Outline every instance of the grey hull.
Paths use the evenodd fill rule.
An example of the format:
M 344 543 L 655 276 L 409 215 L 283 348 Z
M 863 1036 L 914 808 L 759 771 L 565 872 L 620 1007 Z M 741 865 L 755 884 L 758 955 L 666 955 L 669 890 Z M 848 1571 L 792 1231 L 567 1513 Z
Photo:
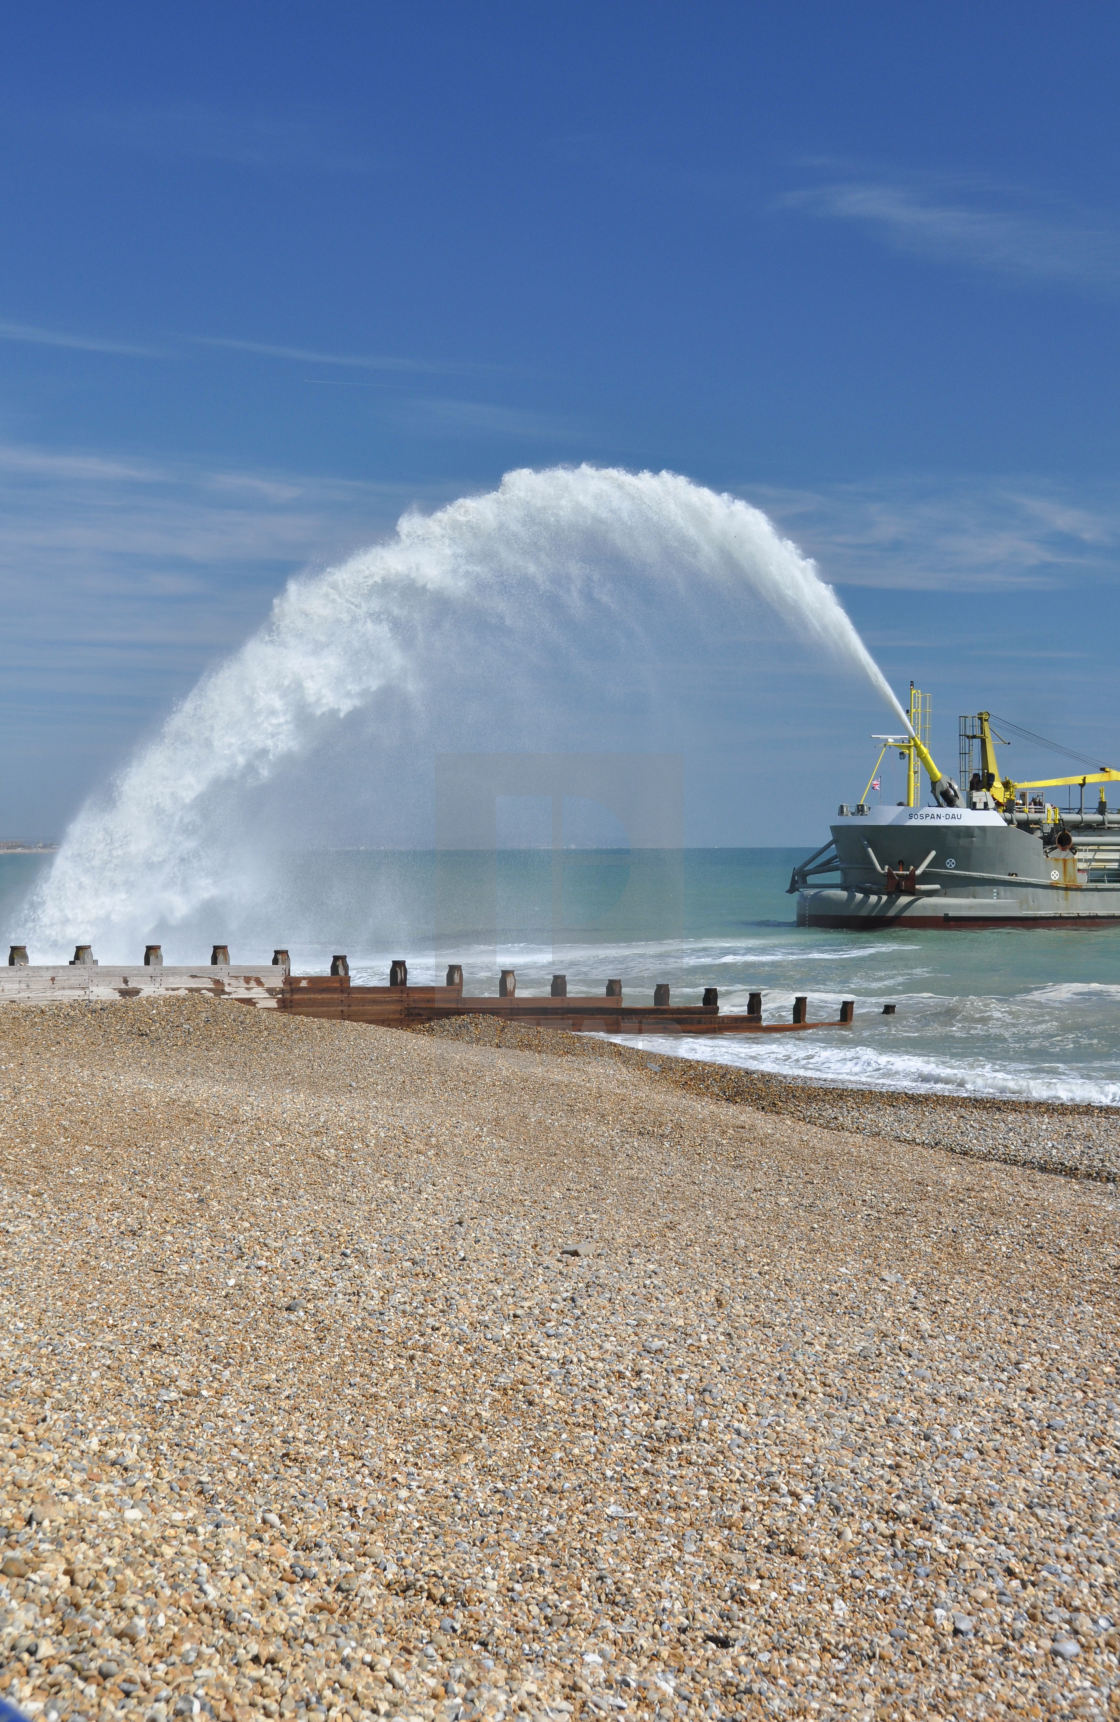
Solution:
M 1061 892 L 1061 898 L 1078 897 L 1076 904 L 1054 902 L 1057 893 L 1004 893 L 997 899 L 957 894 L 934 897 L 876 896 L 828 887 L 804 890 L 798 894 L 797 924 L 842 929 L 872 930 L 903 926 L 958 930 L 1013 926 L 1053 927 L 1074 925 L 1081 927 L 1120 925 L 1120 887 Z
M 797 891 L 798 924 L 866 930 L 899 926 L 953 929 L 1001 926 L 1103 926 L 1120 924 L 1120 828 L 1078 832 L 1076 853 L 1063 853 L 1054 846 L 1055 832 L 1021 828 L 988 811 L 877 809 L 865 816 L 844 817 L 831 827 L 832 843 L 827 858 L 812 857 L 795 870 L 790 889 Z M 823 871 L 840 877 L 815 886 L 810 879 Z

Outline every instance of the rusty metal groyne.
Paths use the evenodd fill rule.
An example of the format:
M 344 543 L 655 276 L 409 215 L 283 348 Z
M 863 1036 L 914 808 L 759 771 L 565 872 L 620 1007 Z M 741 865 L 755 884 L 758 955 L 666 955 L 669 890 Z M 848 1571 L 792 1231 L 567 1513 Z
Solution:
M 88 945 L 78 945 L 70 962 L 64 965 L 31 965 L 25 946 L 11 946 L 7 969 L 0 969 L 0 1002 L 40 1003 L 202 993 L 298 1015 L 400 1028 L 415 1027 L 471 1013 L 538 1027 L 613 1034 L 767 1034 L 852 1026 L 854 1001 L 843 1001 L 838 1018 L 810 1019 L 807 996 L 796 996 L 789 1019 L 763 1021 L 762 992 L 750 992 L 746 1012 L 720 1011 L 717 988 L 705 988 L 701 1004 L 672 1004 L 668 984 L 656 985 L 651 1002 L 627 1002 L 620 979 L 608 979 L 603 995 L 568 996 L 566 975 L 554 975 L 549 996 L 518 995 L 515 971 L 501 970 L 497 997 L 465 995 L 461 966 L 449 966 L 444 986 L 410 984 L 404 959 L 391 964 L 388 986 L 353 985 L 346 955 L 334 956 L 329 975 L 292 975 L 288 950 L 277 948 L 269 965 L 231 965 L 227 946 L 213 946 L 209 965 L 164 965 L 160 946 L 148 945 L 142 962 L 135 965 L 100 965 Z

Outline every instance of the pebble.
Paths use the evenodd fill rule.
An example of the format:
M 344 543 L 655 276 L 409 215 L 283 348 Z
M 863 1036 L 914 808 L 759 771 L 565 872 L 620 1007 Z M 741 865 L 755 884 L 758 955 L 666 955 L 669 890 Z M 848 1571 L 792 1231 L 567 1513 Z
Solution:
M 1120 1109 L 1105 1106 L 857 1088 L 730 1067 L 694 1057 L 666 1057 L 653 1062 L 644 1051 L 621 1042 L 538 1029 L 485 1017 L 466 1017 L 439 1024 L 421 1032 L 507 1047 L 549 1052 L 556 1056 L 603 1057 L 642 1069 L 673 1089 L 704 1095 L 829 1128 L 936 1147 L 966 1157 L 1007 1163 L 1093 1181 L 1120 1184 Z
M 311 1719 L 638 1716 L 1103 1716 L 1120 1679 L 1117 1609 L 1117 1233 L 1115 1120 L 1054 1108 L 1046 1171 L 1013 1163 L 1015 1122 L 1027 1117 L 1021 1157 L 1038 1158 L 1032 1113 L 776 1085 L 574 1037 L 460 1024 L 408 1035 L 193 999 L 0 1009 L 0 1691 L 42 1721 Z

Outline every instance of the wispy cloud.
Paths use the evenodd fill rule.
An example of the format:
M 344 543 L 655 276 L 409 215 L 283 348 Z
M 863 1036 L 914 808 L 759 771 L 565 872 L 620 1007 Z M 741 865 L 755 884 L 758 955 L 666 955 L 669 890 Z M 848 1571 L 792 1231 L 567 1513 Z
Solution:
M 61 690 L 97 697 L 126 672 L 129 697 L 162 706 L 178 687 L 189 683 L 215 654 L 232 648 L 261 617 L 289 575 L 310 564 L 323 565 L 386 532 L 410 503 L 438 504 L 459 488 L 454 481 L 428 493 L 366 481 L 312 475 L 210 468 L 0 443 L 0 603 L 6 622 L 0 634 L 0 678 L 12 699 L 48 700 Z
M 167 356 L 164 351 L 156 347 L 104 337 L 46 328 L 0 318 L 0 341 L 129 357 L 158 358 Z
M 540 439 L 563 439 L 578 434 L 578 426 L 562 415 L 498 403 L 448 398 L 417 398 L 400 403 L 399 416 L 409 429 L 422 433 L 455 437 L 495 436 Z
M 42 326 L 0 317 L 0 341 L 131 358 L 166 359 L 191 348 L 205 348 L 292 363 L 389 376 L 463 376 L 494 375 L 500 367 L 470 361 L 424 358 L 395 354 L 360 354 L 325 351 L 320 348 L 229 337 L 189 335 L 171 338 L 162 346 Z
M 107 481 L 152 482 L 167 476 L 165 470 L 146 464 L 109 459 L 97 455 L 54 451 L 24 445 L 0 444 L 0 485 L 5 474 L 17 474 L 30 479 L 99 483 Z
M 912 591 L 962 592 L 1060 587 L 1072 579 L 1115 579 L 1120 551 L 1120 485 L 1087 487 L 1077 495 L 1065 494 L 1051 482 L 1023 476 L 1008 479 L 918 478 L 797 491 L 748 488 L 743 492 L 770 512 L 788 534 L 817 559 L 825 578 L 840 585 Z
M 0 447 L 0 715 L 18 773 L 9 772 L 4 791 L 9 819 L 35 832 L 57 830 L 62 808 L 77 802 L 110 772 L 206 668 L 237 647 L 266 617 L 274 597 L 301 568 L 324 566 L 386 534 L 408 506 L 436 507 L 466 488 L 454 478 L 429 489 L 302 473 L 215 467 L 82 450 L 55 450 L 9 443 Z
M 1026 282 L 1056 284 L 1098 292 L 1120 289 L 1120 223 L 1108 215 L 1044 208 L 1014 188 L 954 186 L 912 182 L 887 176 L 851 175 L 788 193 L 779 201 L 785 207 L 813 217 L 852 224 L 894 249 L 948 263 L 961 264 Z
M 455 360 L 444 361 L 423 359 L 394 355 L 339 354 L 295 345 L 276 344 L 243 339 L 203 336 L 192 336 L 186 338 L 195 345 L 293 362 L 373 372 L 434 375 L 475 374 L 491 369 L 486 366 Z

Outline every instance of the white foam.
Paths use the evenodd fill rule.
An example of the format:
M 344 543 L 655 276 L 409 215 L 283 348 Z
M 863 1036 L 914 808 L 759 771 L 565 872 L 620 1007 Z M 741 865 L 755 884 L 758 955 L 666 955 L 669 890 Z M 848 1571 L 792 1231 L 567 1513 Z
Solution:
M 884 954 L 881 946 L 853 947 L 834 949 L 813 948 L 807 941 L 804 945 L 785 948 L 757 941 L 755 947 L 723 955 L 713 959 L 714 964 L 725 965 L 748 962 L 756 955 L 764 955 L 766 962 L 841 962 L 871 957 L 878 958 Z M 890 955 L 895 955 L 898 951 L 918 947 L 892 945 Z
M 1094 982 L 1076 982 L 1072 983 L 1054 983 L 1031 989 L 1024 997 L 1032 1002 L 1049 1004 L 1115 1002 L 1120 1000 L 1120 984 L 1113 984 Z
M 822 1082 L 831 1085 L 1108 1106 L 1120 1106 L 1120 1081 L 1058 1066 L 1047 1069 L 975 1058 L 944 1058 L 887 1051 L 867 1046 L 822 1046 L 814 1032 L 815 1045 L 810 1049 L 804 1043 L 808 1036 L 704 1039 L 690 1036 L 619 1037 L 619 1043 L 679 1057 Z

